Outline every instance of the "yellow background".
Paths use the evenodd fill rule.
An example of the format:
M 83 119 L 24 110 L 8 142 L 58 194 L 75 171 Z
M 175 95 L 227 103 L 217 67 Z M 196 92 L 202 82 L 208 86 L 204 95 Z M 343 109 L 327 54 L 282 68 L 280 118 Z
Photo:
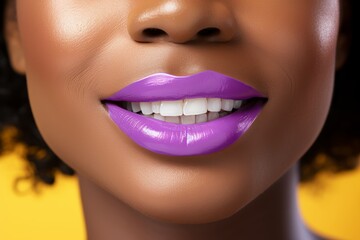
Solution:
M 20 193 L 14 193 L 14 179 L 24 174 L 25 165 L 16 155 L 12 154 L 0 158 L 0 240 L 71 240 L 85 240 L 85 229 L 82 215 L 80 198 L 75 177 L 69 177 L 59 176 L 54 187 L 39 187 L 40 195 L 32 192 L 31 187 L 23 183 L 19 187 Z M 310 184 L 299 186 L 299 203 L 304 219 L 311 228 L 317 232 L 338 239 L 360 240 L 360 169 L 335 175 L 325 175 Z

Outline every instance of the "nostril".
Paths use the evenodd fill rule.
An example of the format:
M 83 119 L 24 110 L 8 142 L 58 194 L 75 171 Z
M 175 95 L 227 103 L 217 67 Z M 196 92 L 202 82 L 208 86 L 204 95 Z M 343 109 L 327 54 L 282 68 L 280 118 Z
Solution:
M 219 29 L 215 27 L 207 27 L 209 28 L 205 28 L 201 30 L 197 33 L 197 36 L 202 38 L 207 37 L 212 37 L 216 36 L 220 34 L 220 29 Z
M 148 38 L 154 38 L 167 36 L 167 34 L 164 30 L 156 28 L 146 28 L 148 29 L 144 29 L 142 33 L 144 34 L 142 35 Z

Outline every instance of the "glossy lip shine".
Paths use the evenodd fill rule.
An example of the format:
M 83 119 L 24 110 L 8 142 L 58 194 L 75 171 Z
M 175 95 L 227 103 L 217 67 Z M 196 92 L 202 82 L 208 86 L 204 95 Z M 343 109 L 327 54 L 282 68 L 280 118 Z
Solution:
M 255 104 L 242 107 L 237 111 L 226 116 L 212 121 L 202 123 L 190 124 L 181 124 L 171 123 L 147 117 L 126 110 L 111 102 L 117 101 L 140 102 L 149 102 L 165 100 L 177 100 L 189 98 L 216 98 L 240 100 L 244 100 L 252 98 L 264 98 L 264 96 L 251 87 L 235 79 L 213 71 L 205 71 L 189 76 L 175 76 L 163 73 L 151 75 L 129 85 L 107 98 L 103 100 L 107 106 L 110 117 L 117 126 L 135 142 L 139 145 L 147 149 L 156 153 L 174 156 L 188 156 L 213 153 L 221 150 L 233 144 L 241 135 L 247 131 L 261 111 L 264 104 L 259 102 Z

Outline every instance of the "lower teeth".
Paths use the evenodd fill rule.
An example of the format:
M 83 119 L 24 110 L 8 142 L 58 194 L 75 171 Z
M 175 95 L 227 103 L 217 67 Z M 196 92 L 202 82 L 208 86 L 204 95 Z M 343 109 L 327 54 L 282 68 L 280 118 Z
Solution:
M 205 114 L 197 115 L 185 116 L 185 115 L 173 117 L 165 117 L 158 114 L 145 115 L 140 112 L 136 113 L 145 117 L 154 118 L 161 121 L 169 122 L 183 124 L 191 124 L 207 122 L 212 121 L 217 119 L 228 115 L 232 113 L 233 112 L 220 111 L 222 112 L 208 112 Z

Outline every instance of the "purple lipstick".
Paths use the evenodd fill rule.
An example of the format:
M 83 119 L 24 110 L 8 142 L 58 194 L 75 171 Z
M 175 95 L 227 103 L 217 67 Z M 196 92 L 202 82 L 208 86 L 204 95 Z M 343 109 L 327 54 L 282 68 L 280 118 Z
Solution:
M 233 144 L 252 124 L 263 108 L 266 98 L 255 89 L 231 77 L 212 71 L 205 71 L 189 76 L 175 76 L 162 73 L 151 75 L 129 85 L 102 101 L 107 106 L 110 117 L 116 125 L 136 143 L 141 146 L 156 153 L 174 156 L 188 156 L 213 153 L 221 150 Z M 184 103 L 184 113 L 176 104 L 175 118 L 183 120 L 195 118 L 186 108 L 186 104 L 190 105 L 191 100 L 195 99 L 208 100 L 222 101 L 222 109 L 229 107 L 227 103 L 233 104 L 234 100 L 238 103 L 243 103 L 241 107 L 234 108 L 229 115 L 199 123 L 183 124 L 164 121 L 150 117 L 155 115 L 144 116 L 120 107 L 126 101 L 128 105 L 132 102 L 151 106 L 150 102 L 158 102 L 159 106 L 168 110 L 165 114 L 169 112 L 167 101 L 176 101 L 178 105 Z M 211 106 L 210 112 L 197 115 L 196 119 L 218 114 L 213 108 L 219 108 L 216 104 Z M 163 108 L 157 115 L 164 119 L 160 114 L 164 114 Z M 197 111 L 204 106 L 198 103 Z

